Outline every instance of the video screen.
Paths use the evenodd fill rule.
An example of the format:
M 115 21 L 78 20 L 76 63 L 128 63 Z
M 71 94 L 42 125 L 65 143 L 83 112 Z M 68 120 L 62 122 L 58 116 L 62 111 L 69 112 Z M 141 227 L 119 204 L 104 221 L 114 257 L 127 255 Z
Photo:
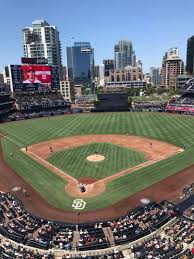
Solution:
M 58 66 L 38 65 L 10 65 L 10 71 L 12 80 L 11 89 L 13 92 L 28 91 L 43 91 L 58 90 L 60 86 L 59 81 L 59 70 Z
M 51 83 L 51 68 L 50 66 L 36 65 L 27 66 L 29 65 L 23 65 L 21 66 L 22 72 L 23 84 L 47 84 Z

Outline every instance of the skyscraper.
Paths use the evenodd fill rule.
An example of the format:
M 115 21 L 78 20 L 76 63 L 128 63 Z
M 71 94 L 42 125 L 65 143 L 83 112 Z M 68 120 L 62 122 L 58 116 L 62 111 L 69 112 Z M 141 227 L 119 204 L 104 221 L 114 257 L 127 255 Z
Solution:
M 142 70 L 143 68 L 142 60 L 137 60 L 137 67 L 140 67 Z
M 186 65 L 186 72 L 191 75 L 193 75 L 194 73 L 194 35 L 188 39 L 187 42 L 187 50 Z
M 156 87 L 159 86 L 161 83 L 161 68 L 159 67 L 151 67 L 150 70 L 151 83 L 153 87 L 154 86 Z
M 115 45 L 114 49 L 115 67 L 117 69 L 123 69 L 127 66 L 129 65 L 132 66 L 136 66 L 136 57 L 135 52 L 133 48 L 132 42 L 130 41 L 122 41 L 124 40 L 120 41 Z
M 22 30 L 23 32 L 23 41 L 24 57 L 33 58 L 45 58 L 48 60 L 48 64 L 51 65 L 58 65 L 61 71 L 61 46 L 59 38 L 59 33 L 56 27 L 57 26 L 51 26 L 44 20 L 36 20 L 32 22 L 32 26 L 28 27 L 26 27 Z
M 104 75 L 105 77 L 109 76 L 109 71 L 113 69 L 114 69 L 114 60 L 112 59 L 105 59 L 107 60 L 103 60 L 104 68 Z
M 91 85 L 91 84 L 94 79 L 94 50 L 89 42 L 76 42 L 75 41 L 74 46 L 66 48 L 67 56 L 68 77 L 68 79 L 72 81 L 76 84 L 82 84 L 86 86 Z
M 167 53 L 166 51 L 164 58 L 163 57 L 162 70 L 162 78 L 161 85 L 167 88 L 176 88 L 176 83 L 177 77 L 178 75 L 182 75 L 184 72 L 184 63 L 182 60 L 179 56 L 179 50 L 176 48 L 171 48 Z

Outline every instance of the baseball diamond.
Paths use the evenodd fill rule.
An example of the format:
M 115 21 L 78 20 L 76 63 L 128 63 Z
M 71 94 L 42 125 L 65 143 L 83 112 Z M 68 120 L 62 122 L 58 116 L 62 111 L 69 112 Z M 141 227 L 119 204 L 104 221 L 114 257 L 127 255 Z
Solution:
M 80 220 L 90 220 L 89 217 L 98 218 L 111 217 L 125 213 L 127 210 L 134 206 L 133 202 L 129 202 L 124 206 L 119 205 L 125 200 L 132 200 L 136 197 L 151 199 L 149 191 L 154 190 L 155 186 L 160 186 L 160 190 L 152 193 L 152 199 L 159 201 L 164 198 L 173 199 L 177 198 L 181 189 L 187 182 L 191 181 L 190 170 L 182 174 L 178 172 L 193 164 L 193 158 L 192 154 L 193 146 L 192 142 L 194 125 L 194 120 L 190 117 L 184 117 L 176 115 L 171 115 L 151 113 L 105 113 L 103 114 L 92 114 L 74 115 L 54 117 L 49 119 L 39 119 L 0 125 L 0 130 L 5 137 L 1 138 L 2 148 L 5 161 L 21 178 L 22 183 L 27 185 L 26 189 L 31 193 L 31 200 L 26 205 L 28 209 L 39 215 L 47 216 L 51 219 L 56 213 L 56 219 L 64 219 L 72 221 L 77 219 L 73 211 L 72 204 L 74 199 L 84 198 L 87 204 L 82 212 Z M 107 141 L 106 145 L 116 145 L 123 148 L 130 148 L 136 152 L 142 152 L 148 161 L 146 162 L 142 160 L 139 165 L 132 164 L 120 169 L 122 173 L 119 175 L 119 167 L 117 172 L 104 179 L 99 180 L 97 176 L 84 175 L 84 170 L 78 175 L 77 179 L 71 176 L 68 172 L 65 167 L 60 169 L 56 165 L 54 174 L 53 169 L 48 167 L 49 162 L 45 159 L 51 159 L 56 155 L 65 154 L 65 159 L 67 159 L 69 150 L 78 150 L 94 142 L 101 145 Z M 52 213 L 44 211 L 41 206 L 34 207 L 32 203 L 35 192 L 42 197 L 39 202 L 49 206 L 51 210 L 56 209 Z M 82 195 L 77 187 L 77 180 L 86 178 L 93 179 L 92 184 L 86 184 L 86 191 Z M 173 180 L 173 186 L 170 180 L 168 184 L 164 186 L 163 182 L 169 177 L 175 179 L 184 175 L 182 184 Z M 12 183 L 7 182 L 3 189 L 9 190 L 14 187 Z M 80 164 L 75 162 L 72 155 L 72 166 L 80 168 Z M 119 210 L 112 211 L 109 206 L 119 206 Z M 116 164 L 121 160 L 116 158 L 116 152 L 113 159 Z M 179 152 L 185 143 L 187 149 L 182 152 Z M 31 156 L 36 155 L 42 162 L 39 161 Z M 103 214 L 107 207 L 110 213 Z M 53 153 L 49 152 L 52 145 Z M 10 157 L 10 152 L 13 152 L 13 157 Z M 25 198 L 19 197 L 26 203 Z M 64 215 L 64 210 L 69 212 Z M 95 153 L 95 147 L 91 152 Z M 164 192 L 162 198 L 160 192 Z M 139 201 L 134 202 L 137 206 Z M 95 210 L 99 211 L 98 216 Z M 161 126 L 165 124 L 165 129 Z M 106 160 L 98 163 L 104 163 Z M 27 152 L 25 147 L 28 147 Z M 150 147 L 150 140 L 152 144 Z M 69 217 L 71 213 L 71 220 Z
M 139 169 L 150 165 L 177 153 L 184 151 L 178 147 L 163 142 L 135 136 L 115 135 L 105 134 L 107 135 L 92 135 L 69 137 L 61 139 L 56 139 L 33 145 L 28 147 L 28 152 L 25 153 L 30 156 L 64 179 L 68 181 L 65 189 L 68 194 L 73 197 L 81 197 L 90 198 L 100 194 L 105 191 L 107 183 L 122 176 L 133 172 Z M 94 152 L 96 153 L 101 152 L 107 157 L 105 161 L 94 165 L 90 162 L 86 161 L 85 157 Z M 77 181 L 81 178 L 83 182 L 88 177 L 95 179 L 95 183 L 89 184 L 84 188 L 85 192 L 80 192 L 80 190 L 77 186 Z M 52 152 L 50 152 L 49 146 L 52 146 Z M 21 150 L 25 152 L 25 148 Z M 153 145 L 150 147 L 150 142 Z M 110 144 L 110 142 L 115 144 Z

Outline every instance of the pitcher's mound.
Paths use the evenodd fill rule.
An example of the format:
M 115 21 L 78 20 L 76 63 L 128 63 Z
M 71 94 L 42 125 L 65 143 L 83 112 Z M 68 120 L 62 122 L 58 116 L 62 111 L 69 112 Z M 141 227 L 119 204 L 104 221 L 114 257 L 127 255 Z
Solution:
M 91 155 L 86 158 L 88 161 L 93 162 L 97 162 L 102 161 L 106 158 L 102 155 L 94 154 L 95 155 Z

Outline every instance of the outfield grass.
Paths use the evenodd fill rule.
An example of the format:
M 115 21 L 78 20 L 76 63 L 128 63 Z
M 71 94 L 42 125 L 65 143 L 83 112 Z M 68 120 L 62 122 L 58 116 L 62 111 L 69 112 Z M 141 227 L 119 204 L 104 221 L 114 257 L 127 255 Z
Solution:
M 94 198 L 87 199 L 87 203 L 86 210 L 101 208 L 116 202 L 145 188 L 150 185 L 159 181 L 194 163 L 194 119 L 190 116 L 169 115 L 157 113 L 101 113 L 97 114 L 83 114 L 52 117 L 48 120 L 46 118 L 2 124 L 0 126 L 0 131 L 7 136 L 2 141 L 4 155 L 6 162 L 20 174 L 25 179 L 46 199 L 52 204 L 57 207 L 70 210 L 73 199 L 66 194 L 64 196 L 64 189 L 66 182 L 32 159 L 21 152 L 20 148 L 50 139 L 73 135 L 92 134 L 122 134 L 137 135 L 156 139 L 168 142 L 181 147 L 186 144 L 186 151 L 152 165 L 141 169 L 134 173 L 119 178 L 108 184 L 106 192 Z M 10 152 L 14 152 L 14 158 L 10 159 Z
M 98 179 L 102 179 L 125 169 L 132 167 L 141 163 L 145 162 L 146 160 L 143 153 L 134 150 L 109 143 L 91 143 L 93 144 L 81 145 L 81 146 L 63 150 L 55 153 L 47 159 L 50 163 L 56 166 L 62 170 L 68 172 L 68 174 L 72 176 L 77 179 L 88 177 Z M 95 154 L 95 152 L 105 157 L 105 160 L 98 162 L 91 162 L 86 159 L 90 154 Z

